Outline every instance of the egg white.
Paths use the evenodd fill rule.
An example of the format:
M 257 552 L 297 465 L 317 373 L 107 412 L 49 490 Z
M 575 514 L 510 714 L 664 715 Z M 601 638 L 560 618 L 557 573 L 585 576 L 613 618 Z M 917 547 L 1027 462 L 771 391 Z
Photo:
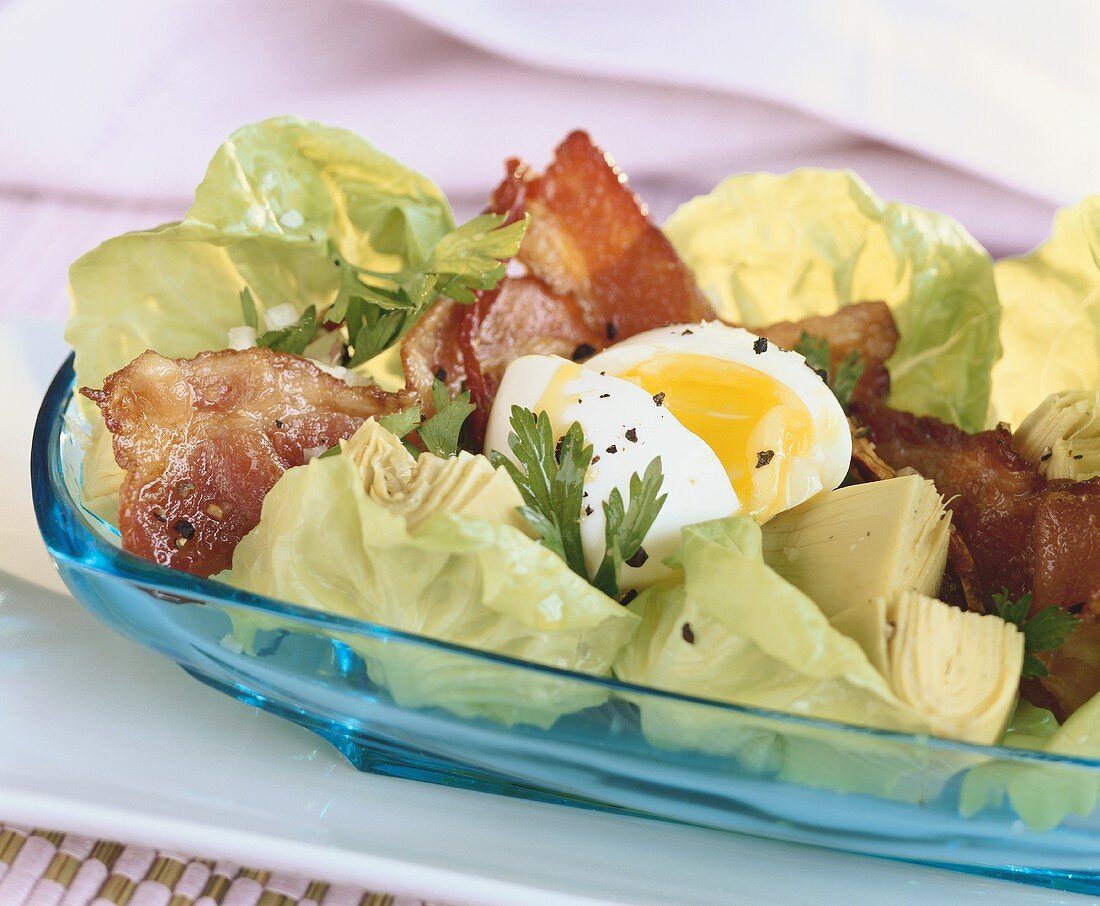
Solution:
M 808 367 L 803 356 L 770 343 L 761 344 L 758 336 L 746 330 L 715 322 L 674 325 L 641 333 L 610 347 L 585 362 L 587 368 L 611 375 L 621 374 L 660 355 L 671 353 L 700 356 L 732 362 L 764 373 L 793 392 L 809 412 L 813 427 L 813 442 L 808 452 L 787 459 L 785 475 L 781 478 L 779 458 L 753 471 L 754 500 L 741 500 L 742 505 L 761 521 L 836 487 L 844 480 L 851 462 L 852 440 L 845 413 L 833 393 L 817 373 Z M 766 506 L 759 508 L 758 493 L 766 499 Z M 769 449 L 767 438 L 762 438 L 761 449 Z
M 654 457 L 661 457 L 664 479 L 662 490 L 668 497 L 642 544 L 649 558 L 639 567 L 624 566 L 620 584 L 623 589 L 643 588 L 671 572 L 661 561 L 677 550 L 683 526 L 736 513 L 741 506 L 719 459 L 707 444 L 689 430 L 639 386 L 556 356 L 528 355 L 511 362 L 501 382 L 487 426 L 485 452 L 496 449 L 512 457 L 508 444 L 510 410 L 515 404 L 535 412 L 547 411 L 556 436 L 562 435 L 575 420 L 594 449 L 594 462 L 584 482 L 586 511 L 581 514 L 581 534 L 587 568 L 593 575 L 605 551 L 605 518 L 602 504 L 615 487 L 628 501 L 630 476 L 643 473 Z

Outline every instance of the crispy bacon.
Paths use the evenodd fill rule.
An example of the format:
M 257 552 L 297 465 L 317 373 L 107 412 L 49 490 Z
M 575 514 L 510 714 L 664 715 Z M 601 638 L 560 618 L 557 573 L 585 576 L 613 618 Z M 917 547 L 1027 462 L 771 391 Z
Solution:
M 1028 699 L 1051 709 L 1062 719 L 1100 690 L 1100 477 L 1077 483 L 1064 480 L 1046 481 L 1011 447 L 1011 434 L 1005 426 L 971 435 L 932 418 L 921 418 L 879 406 L 854 406 L 853 416 L 868 432 L 878 457 L 894 469 L 910 467 L 933 480 L 953 511 L 953 520 L 965 545 L 952 547 L 951 558 L 960 579 L 972 586 L 963 590 L 968 601 L 978 594 L 986 607 L 990 593 L 1005 587 L 1013 598 L 1032 592 L 1032 614 L 1051 605 L 1082 613 L 1082 623 L 1056 652 L 1043 656 L 1050 674 L 1023 686 Z M 972 556 L 972 567 L 967 571 L 963 557 Z
M 517 258 L 558 295 L 575 298 L 587 325 L 596 333 L 611 332 L 623 338 L 654 327 L 713 318 L 715 314 L 692 275 L 661 230 L 648 221 L 646 208 L 629 189 L 623 174 L 583 131 L 574 131 L 559 145 L 544 175 L 534 175 L 527 166 L 510 160 L 506 179 L 493 194 L 491 210 L 517 218 L 525 212 L 532 218 Z
M 286 469 L 303 463 L 311 456 L 350 436 L 367 417 L 392 411 L 407 403 L 405 394 L 387 394 L 374 387 L 353 387 L 325 373 L 304 358 L 263 348 L 203 353 L 192 359 L 173 360 L 148 351 L 105 380 L 102 390 L 82 389 L 82 393 L 97 404 L 114 439 L 115 459 L 126 472 L 120 492 L 119 526 L 124 549 L 167 566 L 205 577 L 229 567 L 236 543 L 258 523 L 263 498 Z
M 874 402 L 884 398 L 889 391 L 889 376 L 885 364 L 894 351 L 898 340 L 898 333 L 891 311 L 885 303 L 876 301 L 851 304 L 828 316 L 815 316 L 796 321 L 779 322 L 768 326 L 753 328 L 754 332 L 785 348 L 794 348 L 803 333 L 829 341 L 830 369 L 833 373 L 845 357 L 852 351 L 859 351 L 864 365 L 864 370 L 853 392 L 852 400 L 856 402 Z
M 644 207 L 626 185 L 621 173 L 583 132 L 574 132 L 559 146 L 544 176 L 515 159 L 507 162 L 506 178 L 493 193 L 489 210 L 516 220 L 530 214 L 530 223 L 517 259 L 531 271 L 528 275 L 507 277 L 496 290 L 482 293 L 475 304 L 463 307 L 449 302 L 438 305 L 404 340 L 402 355 L 410 385 L 423 396 L 436 370 L 445 370 L 455 390 L 464 379 L 478 408 L 471 420 L 471 439 L 478 444 L 504 368 L 514 359 L 533 352 L 583 358 L 618 340 L 650 328 L 714 318 L 714 312 L 664 234 L 647 219 Z
M 868 430 L 878 456 L 894 469 L 908 467 L 933 480 L 953 511 L 953 522 L 962 534 L 973 558 L 980 586 L 988 592 L 1004 586 L 1015 596 L 1030 590 L 1032 569 L 1028 538 L 1034 517 L 1035 495 L 1044 484 L 1031 465 L 1020 457 L 1011 446 L 1011 434 L 1005 427 L 972 435 L 934 418 L 923 418 L 881 406 L 857 405 L 852 407 L 855 419 Z

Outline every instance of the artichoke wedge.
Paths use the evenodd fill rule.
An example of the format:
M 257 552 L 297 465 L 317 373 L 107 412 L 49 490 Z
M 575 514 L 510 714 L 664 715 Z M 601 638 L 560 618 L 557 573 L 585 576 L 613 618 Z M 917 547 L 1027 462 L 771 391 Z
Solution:
M 1100 390 L 1076 390 L 1051 394 L 1023 420 L 1013 435 L 1013 445 L 1024 458 L 1036 465 L 1040 474 L 1049 479 L 1069 479 L 1075 481 L 1083 481 L 1100 474 Z
M 435 513 L 445 512 L 512 526 L 531 536 L 533 530 L 518 512 L 523 503 L 519 490 L 504 469 L 495 469 L 485 456 L 462 452 L 452 457 L 439 457 L 426 452 L 416 459 L 405 448 L 399 438 L 370 417 L 347 441 L 341 441 L 341 452 L 354 463 L 369 498 L 405 518 L 408 529 L 414 529 Z
M 995 616 L 968 612 L 915 592 L 903 592 L 891 598 L 857 604 L 832 618 L 830 625 L 856 641 L 887 680 L 896 697 L 927 717 L 937 735 L 979 744 L 991 744 L 1000 739 L 1015 703 L 1024 655 L 1024 638 L 1016 626 Z
M 840 488 L 779 515 L 763 526 L 763 550 L 766 564 L 813 600 L 829 618 L 854 605 L 879 598 L 892 599 L 898 592 L 913 591 L 933 595 L 938 592 L 945 570 L 951 518 L 932 482 L 915 474 Z

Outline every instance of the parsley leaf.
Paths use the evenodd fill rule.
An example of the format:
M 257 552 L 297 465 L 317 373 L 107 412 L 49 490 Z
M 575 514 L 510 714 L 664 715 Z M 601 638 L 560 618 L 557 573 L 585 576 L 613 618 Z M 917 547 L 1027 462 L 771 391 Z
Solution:
M 819 373 L 823 372 L 827 375 L 829 370 L 830 360 L 829 342 L 825 339 L 814 337 L 804 331 L 792 350 L 804 356 L 808 366 Z
M 520 491 L 526 505 L 520 511 L 541 536 L 544 546 L 558 554 L 572 571 L 588 580 L 581 539 L 579 518 L 583 499 L 584 478 L 591 464 L 594 448 L 586 443 L 579 423 L 573 423 L 561 439 L 561 446 L 557 450 L 549 417 L 544 411 L 536 415 L 519 405 L 511 408 L 509 444 L 518 464 L 494 449 L 490 455 L 492 465 L 506 469 Z
M 613 598 L 619 595 L 619 575 L 623 563 L 635 557 L 642 549 L 642 543 L 668 496 L 659 494 L 663 482 L 662 461 L 658 457 L 650 462 L 643 477 L 633 474 L 629 484 L 629 507 L 624 509 L 622 496 L 618 488 L 614 488 L 603 505 L 606 521 L 605 531 L 606 547 L 604 557 L 592 581 L 594 586 Z
M 259 324 L 257 311 L 253 297 L 249 288 L 245 287 L 240 293 L 240 299 L 245 326 L 258 330 Z
M 865 365 L 858 350 L 852 350 L 840 363 L 833 378 L 832 387 L 833 392 L 847 414 L 855 387 L 863 373 Z
M 409 330 L 428 306 L 442 294 L 462 303 L 474 302 L 474 290 L 494 288 L 505 275 L 506 261 L 517 252 L 526 228 L 527 220 L 504 226 L 505 216 L 486 214 L 477 217 L 445 234 L 421 263 L 391 274 L 357 266 L 346 260 L 332 242 L 328 247 L 334 263 L 341 270 L 340 283 L 336 298 L 325 314 L 325 320 L 335 323 L 346 322 L 352 354 L 349 367 L 363 363 L 391 346 Z
M 512 406 L 509 444 L 516 461 L 495 450 L 489 455 L 494 466 L 505 468 L 519 489 L 525 504 L 520 511 L 540 535 L 544 546 L 558 554 L 572 570 L 609 596 L 619 595 L 619 575 L 622 565 L 636 556 L 667 495 L 659 495 L 663 477 L 660 458 L 653 459 L 642 478 L 634 473 L 629 484 L 629 502 L 625 505 L 620 491 L 616 487 L 604 503 L 606 552 L 595 575 L 590 580 L 585 562 L 580 530 L 580 515 L 583 504 L 584 480 L 593 459 L 593 447 L 586 442 L 580 425 L 575 421 L 556 443 L 549 418 L 544 411 L 536 415 L 523 407 Z
M 1080 619 L 1077 615 L 1053 606 L 1048 606 L 1029 618 L 1032 596 L 1029 591 L 1016 601 L 1011 601 L 1006 588 L 999 593 L 993 593 L 992 598 L 996 614 L 1007 622 L 1015 624 L 1025 636 L 1025 655 L 1022 678 L 1033 678 L 1047 675 L 1048 669 L 1035 655 L 1039 652 L 1048 651 L 1058 648 L 1076 627 Z
M 858 350 L 851 350 L 840 363 L 830 379 L 830 347 L 827 339 L 812 336 L 803 331 L 793 350 L 805 357 L 807 365 L 824 378 L 843 409 L 847 414 L 855 387 L 863 373 L 865 365 Z
M 440 380 L 434 380 L 432 392 L 436 413 L 419 425 L 418 432 L 420 439 L 429 452 L 442 457 L 455 456 L 458 449 L 460 433 L 467 418 L 477 407 L 470 402 L 470 394 L 467 390 L 452 399 L 448 394 L 445 386 Z
M 317 319 L 315 306 L 310 305 L 295 323 L 285 328 L 277 330 L 270 330 L 259 336 L 256 345 L 268 347 L 276 351 L 285 352 L 301 355 L 309 344 L 314 338 L 320 326 Z
M 385 415 L 377 419 L 378 423 L 399 438 L 403 439 L 420 425 L 421 419 L 421 408 L 418 403 L 403 410 Z

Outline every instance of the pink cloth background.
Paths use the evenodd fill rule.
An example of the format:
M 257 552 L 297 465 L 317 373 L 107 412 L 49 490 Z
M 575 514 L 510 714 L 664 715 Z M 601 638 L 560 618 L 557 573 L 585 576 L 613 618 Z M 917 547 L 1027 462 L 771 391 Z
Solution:
M 353 0 L 244 0 L 230 4 L 201 0 L 111 0 L 79 5 L 59 0 L 0 0 L 0 286 L 0 310 L 63 318 L 65 272 L 70 261 L 110 235 L 179 217 L 217 144 L 238 124 L 275 114 L 294 113 L 349 127 L 438 180 L 462 215 L 481 207 L 505 157 L 518 153 L 540 165 L 570 128 L 586 127 L 625 169 L 657 219 L 734 171 L 783 171 L 802 165 L 853 168 L 880 194 L 951 213 L 997 256 L 1024 251 L 1046 236 L 1055 205 L 1070 202 L 1080 177 L 1053 185 L 1045 173 L 1006 183 L 1027 161 L 1022 120 L 1019 143 L 974 149 L 974 130 L 927 122 L 923 155 L 885 139 L 916 122 L 930 101 L 896 86 L 899 76 L 883 61 L 904 58 L 896 32 L 927 25 L 884 16 L 869 24 L 863 3 L 791 15 L 790 25 L 745 13 L 744 4 L 574 2 L 542 3 L 460 0 L 442 5 L 416 0 L 390 5 Z M 1007 78 L 989 104 L 933 97 L 955 120 L 978 121 L 980 108 L 1005 103 L 1016 86 Z M 683 32 L 709 35 L 716 9 L 730 13 L 728 54 L 706 41 L 695 55 Z M 670 37 L 661 56 L 647 47 L 661 35 L 672 9 L 680 35 Z M 1075 79 L 1032 66 L 1035 83 L 1076 85 Z M 664 62 L 640 79 L 632 62 L 647 54 Z M 1059 39 L 1047 55 L 1074 61 L 1073 47 Z M 652 12 L 620 30 L 613 23 L 643 6 Z M 607 55 L 593 55 L 590 45 L 604 39 L 594 23 L 610 33 Z M 761 93 L 789 98 L 789 105 L 747 94 L 756 75 Z M 891 91 L 913 107 L 912 114 L 888 103 Z M 1050 152 L 1069 172 L 1073 161 L 1052 145 Z M 1100 19 L 1089 15 L 1075 30 L 1087 34 Z M 959 71 L 960 85 L 987 81 Z M 836 111 L 838 96 L 851 98 L 847 110 Z M 1060 21 L 1050 14 L 1034 28 Z M 941 162 L 959 159 L 966 171 Z M 788 71 L 799 79 L 779 84 Z

